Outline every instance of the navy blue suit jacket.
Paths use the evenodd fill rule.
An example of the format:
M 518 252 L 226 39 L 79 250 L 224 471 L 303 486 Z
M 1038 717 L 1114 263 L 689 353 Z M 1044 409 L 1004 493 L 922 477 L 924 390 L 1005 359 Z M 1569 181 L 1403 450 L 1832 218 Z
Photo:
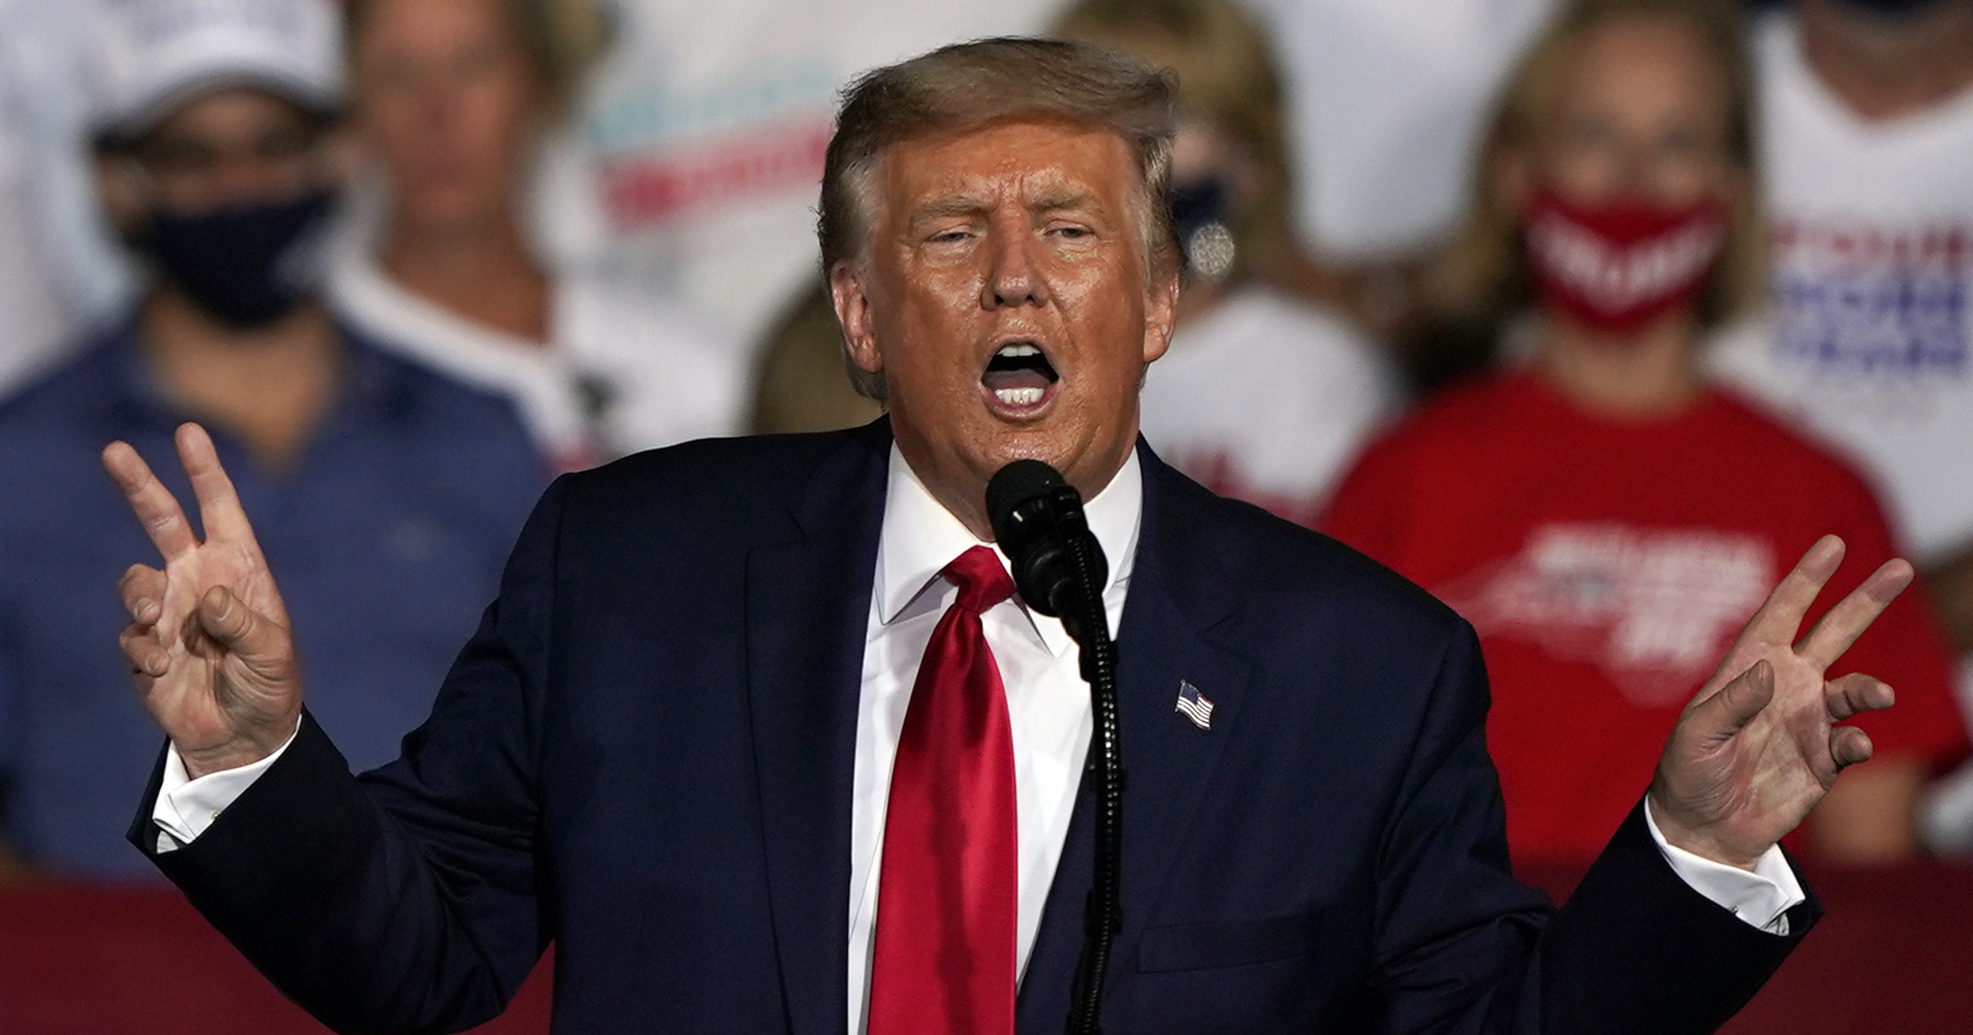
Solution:
M 497 1013 L 551 939 L 558 945 L 554 1014 L 558 1032 L 840 1032 L 845 1026 L 852 748 L 890 437 L 883 421 L 850 433 L 694 443 L 560 479 L 543 498 L 515 550 L 498 597 L 398 762 L 354 778 L 311 718 L 285 756 L 198 840 L 155 861 L 281 988 L 332 1026 L 360 1030 L 455 1030 Z M 1481 734 L 1488 699 L 1477 644 L 1468 626 L 1428 595 L 1334 542 L 1202 490 L 1142 450 L 1145 511 L 1121 629 L 1121 736 L 1128 777 L 1123 820 L 1123 928 L 1106 982 L 1105 1025 L 1112 1032 L 1404 1031 L 1669 1032 L 1710 1029 L 1743 1003 L 1794 942 L 1754 930 L 1687 889 L 1663 862 L 1635 813 L 1561 911 L 1508 875 L 1499 792 Z M 1019 996 L 1022 1032 L 1060 1031 L 1065 1018 L 1092 861 L 1085 787 Z M 1216 704 L 1208 731 L 1173 707 L 1183 680 Z M 153 851 L 152 785 L 131 837 Z

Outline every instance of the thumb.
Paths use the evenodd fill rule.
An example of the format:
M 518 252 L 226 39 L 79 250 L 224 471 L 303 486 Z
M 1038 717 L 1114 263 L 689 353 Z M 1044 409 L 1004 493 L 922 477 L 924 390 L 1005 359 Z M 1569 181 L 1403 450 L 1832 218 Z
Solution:
M 281 630 L 272 622 L 258 614 L 223 586 L 213 586 L 202 598 L 197 612 L 201 629 L 213 639 L 244 661 L 252 663 L 278 657 L 282 652 Z
M 1728 683 L 1714 695 L 1699 704 L 1696 710 L 1700 713 L 1701 732 L 1709 738 L 1722 741 L 1730 738 L 1742 729 L 1772 701 L 1774 694 L 1774 672 L 1771 663 L 1763 659 Z

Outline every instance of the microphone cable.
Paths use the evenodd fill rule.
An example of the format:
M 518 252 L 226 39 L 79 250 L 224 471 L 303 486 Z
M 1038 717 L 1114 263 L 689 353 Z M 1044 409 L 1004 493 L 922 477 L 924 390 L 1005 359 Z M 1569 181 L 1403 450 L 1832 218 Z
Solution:
M 1058 617 L 1079 648 L 1080 674 L 1091 690 L 1092 744 L 1085 770 L 1093 789 L 1096 813 L 1093 876 L 1084 911 L 1084 941 L 1073 984 L 1067 1031 L 1072 1035 L 1098 1035 L 1104 974 L 1109 968 L 1114 938 L 1121 929 L 1121 822 L 1125 776 L 1120 757 L 1116 647 L 1110 633 L 1102 594 L 1109 568 L 1087 523 L 1079 493 L 1050 466 L 1038 460 L 1019 460 L 1002 467 L 989 482 L 986 497 L 989 518 L 1023 600 L 1036 612 Z

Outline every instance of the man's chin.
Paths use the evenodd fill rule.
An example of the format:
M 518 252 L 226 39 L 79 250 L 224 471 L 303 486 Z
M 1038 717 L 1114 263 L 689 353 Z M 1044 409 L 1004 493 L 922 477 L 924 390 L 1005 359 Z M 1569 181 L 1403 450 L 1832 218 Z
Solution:
M 1088 447 L 1079 448 L 1039 436 L 1020 436 L 988 454 L 977 468 L 986 481 L 1007 465 L 1018 460 L 1037 460 L 1047 464 L 1059 473 L 1087 499 L 1104 489 L 1128 459 L 1131 450 L 1129 443 L 1113 457 L 1096 457 Z

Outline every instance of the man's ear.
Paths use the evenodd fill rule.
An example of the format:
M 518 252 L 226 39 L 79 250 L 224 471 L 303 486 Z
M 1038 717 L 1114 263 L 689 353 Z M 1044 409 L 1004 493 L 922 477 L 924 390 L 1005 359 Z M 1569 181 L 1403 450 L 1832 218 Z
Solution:
M 1143 351 L 1143 361 L 1148 364 L 1160 358 L 1168 349 L 1175 325 L 1181 281 L 1177 273 L 1155 280 L 1146 306 Z
M 871 306 L 862 276 L 852 262 L 842 259 L 830 269 L 829 283 L 833 305 L 850 361 L 859 369 L 870 375 L 879 375 L 883 368 L 882 355 L 874 330 Z

